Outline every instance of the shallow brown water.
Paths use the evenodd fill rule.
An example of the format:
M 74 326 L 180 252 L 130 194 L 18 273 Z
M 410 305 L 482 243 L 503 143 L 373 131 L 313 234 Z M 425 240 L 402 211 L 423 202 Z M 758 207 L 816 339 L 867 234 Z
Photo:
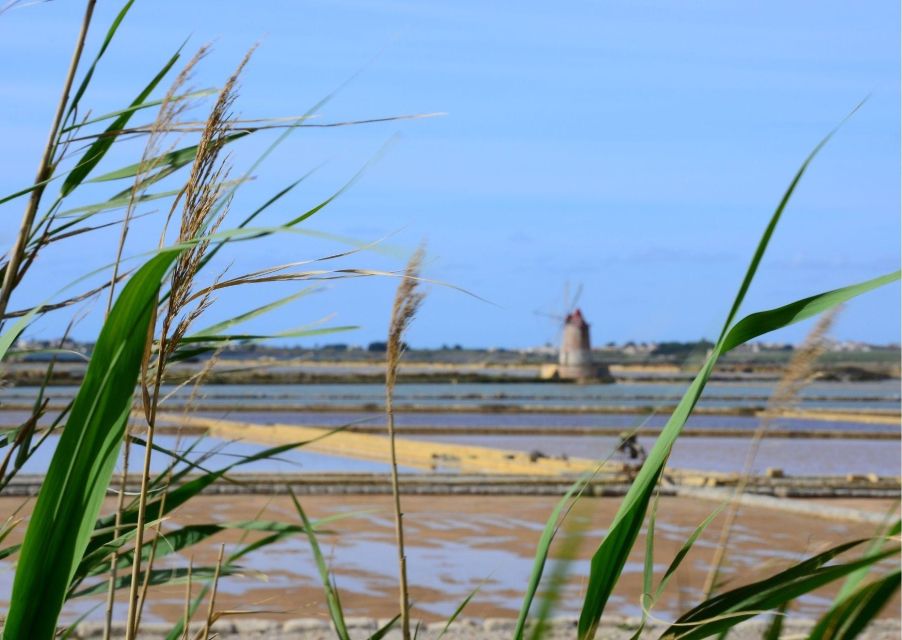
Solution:
M 556 499 L 548 497 L 416 496 L 404 499 L 411 591 L 416 616 L 433 621 L 448 616 L 475 587 L 481 588 L 465 612 L 473 617 L 515 617 L 529 573 L 537 540 Z M 333 534 L 321 534 L 320 543 L 335 573 L 346 615 L 388 617 L 397 612 L 396 569 L 393 522 L 389 496 L 304 496 L 303 504 L 311 519 L 342 513 L 356 515 L 326 525 Z M 751 507 L 744 509 L 733 539 L 727 573 L 731 586 L 762 578 L 830 545 L 849 539 L 873 535 L 874 525 L 840 522 Z M 217 601 L 221 608 L 259 611 L 255 617 L 287 618 L 328 616 L 307 540 L 295 537 L 246 558 L 247 575 L 223 579 Z M 577 612 L 590 558 L 620 501 L 616 498 L 590 498 L 577 503 L 551 556 L 558 560 L 571 548 L 575 554 L 558 614 Z M 170 528 L 190 523 L 231 521 L 258 517 L 287 522 L 298 522 L 289 497 L 244 496 L 230 497 L 204 496 L 179 510 L 166 526 Z M 661 498 L 654 555 L 657 580 L 692 530 L 718 505 L 701 499 Z M 696 604 L 721 522 L 717 519 L 688 555 L 654 612 L 666 619 Z M 624 615 L 637 614 L 645 539 L 641 535 L 607 611 Z M 184 586 L 153 589 L 146 614 L 146 620 L 173 620 L 182 614 Z M 241 538 L 238 532 L 221 535 L 193 553 L 194 566 L 214 563 L 219 543 L 227 544 L 227 554 Z M 832 589 L 799 599 L 793 611 L 809 618 L 828 607 Z M 849 500 L 840 505 L 885 511 L 892 501 Z M 66 610 L 69 620 L 101 601 L 97 598 L 80 600 Z M 3 562 L 0 599 L 8 599 L 12 564 Z M 7 514 L 21 503 L 18 499 L 0 497 L 0 513 Z M 174 557 L 174 565 L 186 566 L 188 557 Z M 89 617 L 102 617 L 102 606 Z M 546 568 L 546 576 L 552 571 L 553 561 Z M 898 611 L 898 601 L 887 610 Z

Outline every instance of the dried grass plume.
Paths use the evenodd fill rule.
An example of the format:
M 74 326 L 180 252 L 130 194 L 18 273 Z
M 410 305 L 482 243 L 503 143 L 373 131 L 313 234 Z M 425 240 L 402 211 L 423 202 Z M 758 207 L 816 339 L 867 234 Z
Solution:
M 420 275 L 425 250 L 422 244 L 410 258 L 397 290 L 393 306 L 387 344 L 386 396 L 386 411 L 390 445 L 392 488 L 394 503 L 397 548 L 399 565 L 399 601 L 401 612 L 401 627 L 403 640 L 410 640 L 410 608 L 403 526 L 403 513 L 401 509 L 395 438 L 395 427 L 393 405 L 393 393 L 396 382 L 399 365 L 404 348 L 403 336 L 414 318 L 424 298 L 424 293 L 419 289 Z

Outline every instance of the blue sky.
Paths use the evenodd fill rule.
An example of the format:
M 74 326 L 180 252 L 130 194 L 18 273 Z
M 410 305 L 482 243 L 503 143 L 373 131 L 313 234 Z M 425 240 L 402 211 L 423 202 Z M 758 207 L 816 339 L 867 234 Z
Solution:
M 566 282 L 585 287 L 580 303 L 592 325 L 595 342 L 714 337 L 767 219 L 809 149 L 867 94 L 872 97 L 816 159 L 796 193 L 743 309 L 750 312 L 895 270 L 900 263 L 900 19 L 898 2 L 576 2 L 572 3 L 209 1 L 138 0 L 97 74 L 87 100 L 96 114 L 121 107 L 131 99 L 187 36 L 190 49 L 209 41 L 215 47 L 194 78 L 196 87 L 220 84 L 251 44 L 260 43 L 244 78 L 237 108 L 244 118 L 300 114 L 356 72 L 361 73 L 318 113 L 321 122 L 399 114 L 445 112 L 443 117 L 381 125 L 298 131 L 262 166 L 231 207 L 237 220 L 299 175 L 324 165 L 265 219 L 269 225 L 291 217 L 329 195 L 391 140 L 388 150 L 351 190 L 309 221 L 309 228 L 362 241 L 383 239 L 390 251 L 352 255 L 341 265 L 393 270 L 422 238 L 429 242 L 428 276 L 469 289 L 492 304 L 435 285 L 409 338 L 413 345 L 529 346 L 555 339 L 556 326 L 533 311 L 560 311 Z M 0 190 L 5 194 L 31 182 L 71 50 L 83 4 L 58 0 L 0 14 Z M 335 282 L 323 294 L 301 300 L 246 328 L 252 332 L 291 328 L 334 313 L 333 323 L 361 325 L 358 331 L 334 339 L 361 344 L 384 336 L 394 284 L 385 278 Z M 106 263 L 117 229 L 47 252 L 18 298 L 19 305 L 44 298 L 77 274 Z M 897 284 L 851 302 L 833 330 L 838 338 L 898 342 L 901 295 Z M 339 249 L 336 243 L 293 235 L 235 249 L 223 262 L 235 271 L 313 257 Z M 270 285 L 220 296 L 210 322 L 291 292 L 296 286 Z M 120 3 L 101 0 L 87 50 L 92 53 Z M 24 204 L 19 201 L 1 207 L 0 242 L 9 246 Z M 240 172 L 272 137 L 235 144 L 231 161 Z M 159 227 L 159 213 L 140 222 L 128 250 L 138 254 Z M 59 314 L 34 326 L 32 336 L 59 335 L 68 317 Z M 76 335 L 90 339 L 100 322 L 96 311 L 79 324 Z M 140 147 L 109 156 L 107 170 L 133 160 Z M 804 325 L 774 335 L 774 339 L 798 340 L 808 327 Z

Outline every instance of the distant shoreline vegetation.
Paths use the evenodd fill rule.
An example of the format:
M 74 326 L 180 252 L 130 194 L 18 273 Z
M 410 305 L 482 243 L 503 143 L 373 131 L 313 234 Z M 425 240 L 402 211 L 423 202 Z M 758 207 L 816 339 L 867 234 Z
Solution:
M 356 346 L 340 343 L 313 347 L 244 345 L 234 345 L 218 354 L 217 360 L 205 377 L 205 384 L 289 384 L 334 383 L 351 384 L 384 382 L 384 343 Z M 553 383 L 561 381 L 542 379 L 542 369 L 557 362 L 557 351 L 553 349 L 490 349 L 455 346 L 436 349 L 408 348 L 399 376 L 400 383 Z M 614 380 L 637 382 L 684 382 L 708 353 L 708 342 L 685 342 L 644 343 L 639 350 L 634 343 L 606 346 L 592 350 L 595 361 L 609 366 Z M 40 365 L 54 358 L 57 363 L 48 382 L 53 385 L 77 384 L 82 378 L 94 345 L 72 341 L 49 348 L 46 343 L 22 341 L 8 360 L 7 379 L 10 384 L 20 386 L 39 384 L 46 372 Z M 834 348 L 819 356 L 814 376 L 821 381 L 854 382 L 899 378 L 901 353 L 898 345 L 873 345 L 861 343 L 834 343 Z M 796 350 L 791 344 L 754 344 L 746 349 L 738 349 L 722 357 L 713 379 L 721 381 L 777 380 Z M 173 384 L 190 379 L 200 367 L 210 363 L 208 355 L 202 354 L 173 366 L 170 373 Z
M 328 360 L 333 361 L 383 361 L 386 348 L 385 342 L 376 341 L 363 345 L 335 343 L 310 346 L 270 346 L 258 344 L 233 344 L 221 352 L 220 358 Z M 556 361 L 558 349 L 550 345 L 522 348 L 488 347 L 467 347 L 460 345 L 418 348 L 405 344 L 405 360 L 417 362 L 484 362 L 492 364 L 542 364 Z M 625 342 L 621 343 L 609 342 L 591 349 L 597 360 L 611 363 L 643 361 L 675 362 L 688 358 L 700 359 L 714 344 L 705 339 L 698 341 Z M 20 361 L 56 358 L 58 360 L 82 360 L 92 352 L 94 343 L 54 338 L 42 340 L 19 339 L 10 354 Z M 832 341 L 823 358 L 828 361 L 863 361 L 898 362 L 902 356 L 902 349 L 897 343 L 877 344 L 855 341 Z M 755 342 L 738 347 L 722 359 L 781 362 L 788 360 L 796 347 L 790 343 Z

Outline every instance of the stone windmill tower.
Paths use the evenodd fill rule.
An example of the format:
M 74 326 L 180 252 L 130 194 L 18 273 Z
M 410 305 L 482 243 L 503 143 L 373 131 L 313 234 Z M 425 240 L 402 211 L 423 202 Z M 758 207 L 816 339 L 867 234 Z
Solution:
M 542 377 L 564 380 L 603 382 L 614 382 L 606 365 L 595 363 L 591 347 L 590 326 L 576 304 L 582 291 L 580 286 L 572 300 L 568 300 L 565 291 L 565 314 L 561 316 L 548 315 L 563 323 L 558 361 L 558 365 L 554 367 L 550 366 L 542 372 Z
M 578 308 L 566 315 L 563 326 L 562 336 L 559 354 L 559 361 L 558 376 L 562 379 L 590 379 L 596 377 L 596 368 L 593 362 L 590 337 L 590 326 Z

